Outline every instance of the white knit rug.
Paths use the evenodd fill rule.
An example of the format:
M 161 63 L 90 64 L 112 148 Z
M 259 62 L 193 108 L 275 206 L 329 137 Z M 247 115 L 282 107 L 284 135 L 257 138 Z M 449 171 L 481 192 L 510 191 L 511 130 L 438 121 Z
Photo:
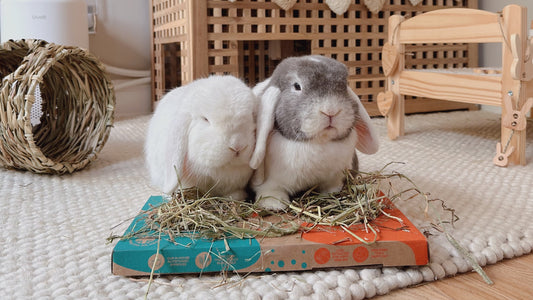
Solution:
M 147 185 L 147 176 L 143 165 L 142 148 L 148 116 L 135 119 L 117 122 L 110 138 L 97 160 L 85 170 L 66 176 L 46 176 L 17 171 L 0 170 L 0 298 L 25 299 L 45 298 L 54 299 L 136 299 L 144 297 L 148 283 L 112 275 L 110 271 L 111 252 L 114 244 L 106 244 L 106 239 L 112 232 L 120 234 L 151 194 L 158 194 Z M 481 265 L 491 264 L 531 252 L 533 241 L 533 125 L 529 123 L 527 157 L 529 165 L 498 168 L 491 163 L 499 135 L 499 115 L 484 111 L 416 115 L 407 117 L 406 136 L 396 141 L 388 141 L 383 118 L 374 120 L 382 135 L 381 150 L 374 156 L 360 156 L 361 170 L 374 171 L 393 161 L 405 163 L 390 168 L 408 176 L 422 189 L 441 199 L 454 208 L 461 219 L 457 222 L 453 235 L 470 250 Z M 223 278 L 217 275 L 161 277 L 155 280 L 149 294 L 149 299 L 306 299 L 361 299 L 387 293 L 394 289 L 469 271 L 470 267 L 442 236 L 430 236 L 431 265 L 417 268 L 343 269 L 325 271 L 253 275 L 240 282 L 237 275 L 227 278 L 238 283 L 216 288 Z M 418 227 L 426 226 L 420 201 L 401 201 L 396 204 Z M 112 228 L 123 221 L 123 226 Z

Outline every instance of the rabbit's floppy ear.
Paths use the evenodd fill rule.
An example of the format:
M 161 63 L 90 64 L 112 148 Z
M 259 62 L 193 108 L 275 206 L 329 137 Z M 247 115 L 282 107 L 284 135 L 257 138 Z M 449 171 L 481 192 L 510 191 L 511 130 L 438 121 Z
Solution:
M 174 149 L 176 150 L 166 152 L 167 157 L 166 161 L 172 162 L 167 167 L 164 186 L 164 191 L 173 191 L 179 187 L 179 182 L 190 175 L 191 170 L 189 170 L 187 162 L 188 158 L 188 134 L 191 121 L 191 116 L 188 114 L 181 114 L 177 116 L 173 125 L 171 136 L 173 137 L 169 142 L 168 149 Z
M 267 78 L 267 79 L 255 85 L 252 91 L 254 95 L 259 96 L 263 94 L 266 88 L 269 84 L 271 80 L 271 78 Z
M 348 92 L 352 99 L 357 103 L 358 107 L 358 116 L 356 116 L 357 119 L 355 127 L 358 137 L 357 141 L 356 148 L 363 153 L 368 154 L 373 154 L 377 152 L 379 147 L 378 136 L 376 131 L 372 125 L 370 117 L 361 102 L 358 96 L 354 93 L 350 87 L 347 87 Z
M 280 89 L 274 86 L 261 86 L 265 89 L 260 98 L 259 110 L 258 111 L 257 120 L 256 143 L 254 151 L 250 161 L 250 168 L 256 169 L 260 166 L 264 159 L 269 135 L 274 126 L 274 113 L 276 105 L 279 99 Z

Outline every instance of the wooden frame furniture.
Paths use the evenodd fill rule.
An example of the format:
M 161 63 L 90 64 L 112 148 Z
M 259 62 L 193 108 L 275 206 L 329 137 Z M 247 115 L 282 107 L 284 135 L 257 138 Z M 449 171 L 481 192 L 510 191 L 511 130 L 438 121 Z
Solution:
M 379 115 L 375 97 L 386 85 L 380 62 L 381 49 L 387 38 L 387 19 L 398 12 L 408 16 L 413 16 L 437 9 L 452 8 L 477 8 L 478 0 L 440 0 L 424 1 L 415 6 L 404 0 L 388 0 L 379 13 L 373 15 L 361 0 L 353 0 L 344 14 L 336 15 L 323 0 L 298 0 L 291 9 L 285 10 L 271 0 L 151 0 L 152 32 L 152 67 L 153 77 L 152 98 L 154 105 L 170 89 L 211 74 L 230 74 L 243 78 L 250 86 L 267 78 L 280 60 L 288 56 L 316 54 L 334 58 L 344 63 L 349 69 L 349 85 L 359 96 L 370 115 Z M 448 58 L 453 57 L 453 63 L 462 67 L 477 66 L 478 55 L 476 45 L 450 44 L 437 48 L 433 45 L 421 46 L 408 50 L 416 54 L 406 59 L 408 65 L 417 67 L 430 66 L 446 67 L 449 62 Z M 459 109 L 472 109 L 476 106 L 464 103 L 407 98 L 405 108 L 409 113 Z
M 388 41 L 382 48 L 382 64 L 384 72 L 387 77 L 386 90 L 378 95 L 378 106 L 381 113 L 387 117 L 388 134 L 391 139 L 404 135 L 405 96 L 426 97 L 468 103 L 499 106 L 502 108 L 501 139 L 497 146 L 497 154 L 493 161 L 496 165 L 507 166 L 508 162 L 525 165 L 526 161 L 525 153 L 526 143 L 526 114 L 533 104 L 533 65 L 532 61 L 533 41 L 528 37 L 527 14 L 526 8 L 515 5 L 505 6 L 501 14 L 474 9 L 458 8 L 436 10 L 407 19 L 398 15 L 390 16 L 388 26 Z M 502 47 L 502 70 L 466 69 L 451 69 L 415 70 L 405 68 L 406 45 L 433 43 L 500 43 Z

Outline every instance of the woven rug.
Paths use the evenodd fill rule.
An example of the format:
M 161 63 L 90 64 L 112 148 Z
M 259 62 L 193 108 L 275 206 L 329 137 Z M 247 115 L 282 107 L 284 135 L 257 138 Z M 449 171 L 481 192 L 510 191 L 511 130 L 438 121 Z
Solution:
M 144 136 L 149 116 L 117 122 L 109 140 L 96 161 L 87 168 L 72 175 L 58 176 L 38 175 L 20 171 L 0 170 L 0 289 L 2 298 L 25 299 L 43 298 L 58 299 L 133 299 L 145 297 L 148 282 L 112 275 L 110 269 L 111 252 L 114 244 L 106 244 L 106 239 L 111 233 L 120 234 L 150 196 L 158 192 L 149 186 L 142 156 Z M 460 217 L 451 233 L 468 250 L 481 266 L 530 253 L 533 245 L 533 138 L 531 129 L 528 136 L 527 166 L 496 167 L 492 163 L 500 128 L 499 115 L 485 111 L 415 115 L 407 117 L 406 136 L 394 141 L 387 140 L 384 119 L 373 119 L 381 134 L 381 147 L 378 153 L 370 156 L 360 155 L 361 170 L 377 171 L 390 162 L 403 162 L 387 167 L 409 177 L 421 190 L 431 193 L 431 197 L 443 199 Z M 431 263 L 424 267 L 356 269 L 352 268 L 317 271 L 251 275 L 243 279 L 235 274 L 225 278 L 219 275 L 185 276 L 171 276 L 156 278 L 147 297 L 151 299 L 306 299 L 362 299 L 384 294 L 396 289 L 469 271 L 471 267 L 441 234 L 429 236 Z M 423 211 L 424 202 L 407 200 L 396 202 L 397 206 L 420 228 L 428 227 Z M 224 279 L 230 283 L 216 288 Z

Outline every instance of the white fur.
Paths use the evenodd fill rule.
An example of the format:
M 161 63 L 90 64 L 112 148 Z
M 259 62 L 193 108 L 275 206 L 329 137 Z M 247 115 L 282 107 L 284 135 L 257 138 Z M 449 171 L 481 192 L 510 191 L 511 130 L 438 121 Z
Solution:
M 254 93 L 258 92 L 262 94 L 262 98 L 259 107 L 259 112 L 257 118 L 257 143 L 249 165 L 254 169 L 257 169 L 263 162 L 266 152 L 268 138 L 274 125 L 274 120 L 273 116 L 275 108 L 280 91 L 278 87 L 270 87 L 263 92 L 265 86 L 261 86 L 261 89 L 254 89 Z
M 238 199 L 244 199 L 246 195 L 244 190 L 252 174 L 249 162 L 255 146 L 255 119 L 258 103 L 250 88 L 234 76 L 213 76 L 197 80 L 187 85 L 174 89 L 164 96 L 158 105 L 150 122 L 145 147 L 146 161 L 152 184 L 163 192 L 170 194 L 180 187 L 185 188 L 196 186 L 203 192 L 210 191 L 211 195 L 234 197 Z
M 353 154 L 355 150 L 353 146 L 357 139 L 356 131 L 352 131 L 348 138 L 338 141 L 325 143 L 313 142 L 300 142 L 287 139 L 277 132 L 273 132 L 270 138 L 263 166 L 254 175 L 254 189 L 257 195 L 258 204 L 265 208 L 275 210 L 284 209 L 289 201 L 289 195 L 316 186 L 320 192 L 338 192 L 342 188 L 343 180 L 343 170 L 351 168 Z M 262 175 L 261 179 L 255 178 Z
M 311 61 L 319 63 L 323 63 L 323 61 L 313 56 L 308 56 L 304 58 L 307 59 Z

